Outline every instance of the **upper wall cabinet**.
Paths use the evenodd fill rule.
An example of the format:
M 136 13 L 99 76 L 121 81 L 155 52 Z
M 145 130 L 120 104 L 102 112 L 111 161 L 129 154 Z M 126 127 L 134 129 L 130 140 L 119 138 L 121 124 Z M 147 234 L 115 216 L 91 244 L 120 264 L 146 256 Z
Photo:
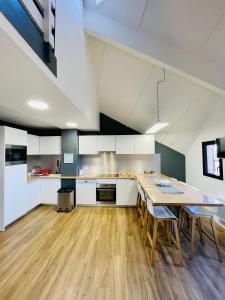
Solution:
M 98 137 L 96 136 L 79 136 L 79 154 L 93 155 L 98 154 Z
M 135 154 L 135 139 L 134 135 L 119 135 L 121 136 L 116 136 L 116 153 L 119 154 Z
M 41 136 L 40 139 L 40 155 L 61 155 L 61 136 Z
M 116 151 L 116 141 L 115 136 L 107 135 L 109 136 L 103 135 L 102 136 L 98 136 L 98 151 Z
M 27 132 L 23 130 L 13 128 L 9 127 L 5 127 L 5 144 L 8 144 L 22 146 L 27 146 Z
M 135 154 L 155 154 L 155 140 L 154 135 L 147 134 L 145 135 L 135 135 Z
M 40 137 L 35 135 L 32 135 L 28 134 L 27 137 L 27 155 L 39 155 L 40 153 Z

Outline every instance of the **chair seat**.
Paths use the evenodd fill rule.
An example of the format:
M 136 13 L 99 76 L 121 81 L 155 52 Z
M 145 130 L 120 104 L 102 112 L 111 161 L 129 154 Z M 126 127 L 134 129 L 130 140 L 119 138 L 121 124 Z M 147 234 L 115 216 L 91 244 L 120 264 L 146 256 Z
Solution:
M 152 210 L 152 206 L 151 208 L 150 206 L 148 210 L 152 216 L 158 219 L 176 219 L 176 216 L 165 206 L 154 206 Z
M 210 217 L 216 214 L 217 212 L 217 208 L 216 210 L 211 207 L 201 206 L 183 206 L 184 210 L 189 214 L 193 216 L 200 217 Z

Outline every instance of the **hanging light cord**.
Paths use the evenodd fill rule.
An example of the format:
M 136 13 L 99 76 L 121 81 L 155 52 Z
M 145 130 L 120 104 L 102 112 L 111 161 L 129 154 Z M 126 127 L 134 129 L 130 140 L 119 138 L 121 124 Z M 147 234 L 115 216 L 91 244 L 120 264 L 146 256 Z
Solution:
M 157 121 L 159 122 L 160 121 L 159 116 L 159 91 L 158 93 L 159 85 L 160 83 L 164 83 L 165 81 L 165 70 L 163 67 L 163 72 L 164 76 L 163 80 L 157 81 Z

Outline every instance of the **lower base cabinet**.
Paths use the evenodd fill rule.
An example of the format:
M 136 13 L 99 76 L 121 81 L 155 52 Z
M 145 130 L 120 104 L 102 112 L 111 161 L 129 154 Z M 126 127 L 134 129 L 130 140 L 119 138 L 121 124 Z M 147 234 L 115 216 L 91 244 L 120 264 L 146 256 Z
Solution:
M 32 209 L 40 204 L 40 199 L 41 199 L 40 195 L 41 189 L 41 183 L 40 179 L 35 179 L 37 180 L 32 180 L 28 181 L 28 195 L 27 200 L 28 198 L 27 205 L 27 209 L 28 211 Z
M 60 189 L 61 185 L 61 180 L 59 179 L 43 179 L 42 177 L 41 182 L 41 198 L 40 200 L 41 204 L 51 204 L 56 205 L 57 203 L 57 191 Z
M 118 181 L 117 179 L 116 196 L 116 203 L 117 205 L 126 206 L 134 206 L 136 205 L 137 195 L 137 191 L 136 182 L 135 180 L 127 179 L 119 179 Z
M 96 180 L 76 180 L 76 203 L 79 205 L 95 205 L 96 203 Z

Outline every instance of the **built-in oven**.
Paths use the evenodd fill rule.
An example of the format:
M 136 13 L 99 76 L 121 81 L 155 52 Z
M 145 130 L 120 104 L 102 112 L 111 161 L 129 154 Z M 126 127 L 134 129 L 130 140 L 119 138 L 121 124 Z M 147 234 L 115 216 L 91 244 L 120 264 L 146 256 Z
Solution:
M 5 147 L 5 164 L 6 166 L 13 165 L 26 164 L 27 162 L 27 146 L 8 145 L 7 145 Z
M 116 184 L 99 184 L 101 183 L 97 184 L 96 193 L 96 200 L 103 203 L 103 202 L 108 203 L 116 203 Z

